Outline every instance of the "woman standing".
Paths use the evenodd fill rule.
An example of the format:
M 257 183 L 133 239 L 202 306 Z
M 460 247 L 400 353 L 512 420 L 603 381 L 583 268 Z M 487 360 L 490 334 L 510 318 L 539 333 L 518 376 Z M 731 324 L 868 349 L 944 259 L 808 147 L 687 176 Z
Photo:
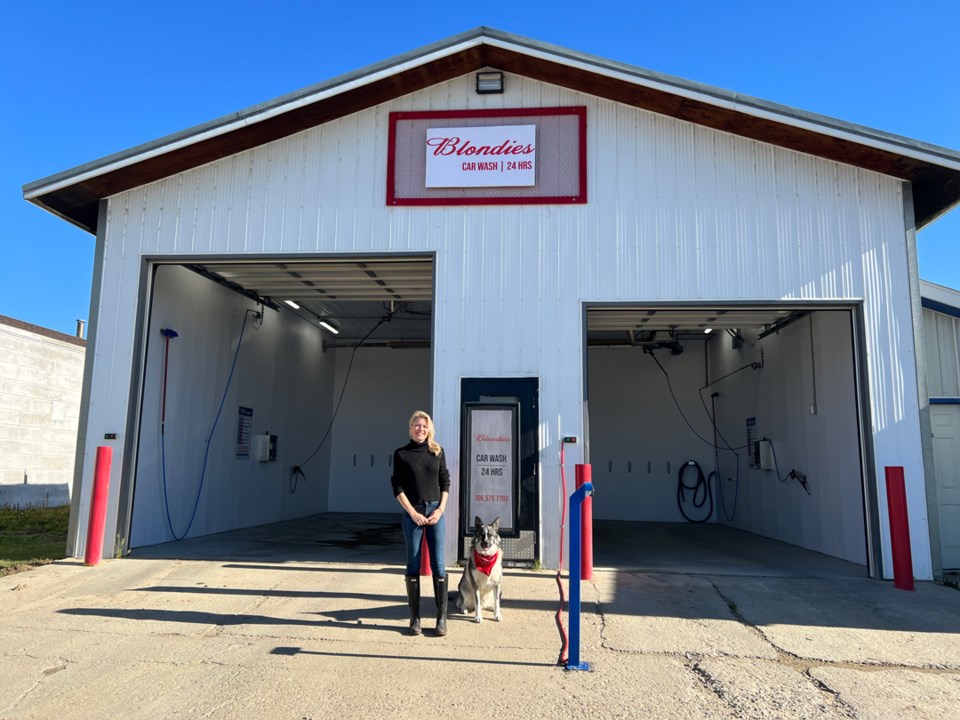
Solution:
M 447 635 L 446 620 L 448 597 L 444 555 L 445 524 L 444 514 L 449 492 L 450 479 L 443 450 L 434 439 L 435 431 L 433 421 L 425 411 L 415 411 L 409 421 L 410 442 L 394 451 L 392 483 L 394 495 L 405 511 L 401 522 L 407 553 L 407 561 L 405 577 L 408 602 L 411 615 L 409 632 L 413 635 L 421 634 L 420 610 L 420 572 L 422 539 L 425 532 L 430 559 L 437 610 L 436 635 L 441 636 Z

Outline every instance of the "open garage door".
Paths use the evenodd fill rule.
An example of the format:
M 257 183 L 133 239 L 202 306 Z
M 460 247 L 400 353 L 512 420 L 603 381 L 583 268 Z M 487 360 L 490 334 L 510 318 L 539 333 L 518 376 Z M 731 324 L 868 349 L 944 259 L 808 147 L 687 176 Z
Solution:
M 286 258 L 177 264 L 165 261 L 152 266 L 150 313 L 145 326 L 145 356 L 136 462 L 132 482 L 120 493 L 129 505 L 121 510 L 131 548 L 283 521 L 319 513 L 396 512 L 396 504 L 389 487 L 393 449 L 406 441 L 405 428 L 411 410 L 430 407 L 433 257 L 401 255 L 307 260 Z
M 589 455 L 596 492 L 592 504 L 599 533 L 604 522 L 662 524 L 662 541 L 649 541 L 631 550 L 643 566 L 642 555 L 676 542 L 677 532 L 687 527 L 725 526 L 717 541 L 730 536 L 728 528 L 773 539 L 861 566 L 865 575 L 869 558 L 866 489 L 852 308 L 776 305 L 749 307 L 590 306 L 586 309 L 588 384 Z

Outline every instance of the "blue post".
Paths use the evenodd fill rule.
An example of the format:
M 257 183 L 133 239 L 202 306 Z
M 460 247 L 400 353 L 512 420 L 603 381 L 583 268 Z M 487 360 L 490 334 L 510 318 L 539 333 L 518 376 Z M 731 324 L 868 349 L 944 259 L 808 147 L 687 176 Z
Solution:
M 570 598 L 568 609 L 568 623 L 570 631 L 570 644 L 568 658 L 566 665 L 566 670 L 589 670 L 589 664 L 580 660 L 580 593 L 581 571 L 581 505 L 586 496 L 593 494 L 593 485 L 589 482 L 584 484 L 571 496 L 569 513 L 571 530 L 570 534 L 569 573 Z

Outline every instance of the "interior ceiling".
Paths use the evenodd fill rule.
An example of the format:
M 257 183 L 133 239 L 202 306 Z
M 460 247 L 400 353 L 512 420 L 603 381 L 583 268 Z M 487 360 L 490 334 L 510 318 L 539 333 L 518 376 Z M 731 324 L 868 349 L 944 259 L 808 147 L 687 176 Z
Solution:
M 328 334 L 328 340 L 338 344 L 351 344 L 368 336 L 368 344 L 418 345 L 429 343 L 432 327 L 431 318 L 433 278 L 432 260 L 428 258 L 376 258 L 330 259 L 302 262 L 253 262 L 194 264 L 188 266 L 194 271 L 280 311 L 292 313 L 315 325 L 324 320 L 339 330 L 337 335 Z M 294 309 L 285 301 L 292 301 L 300 307 Z
M 433 263 L 431 258 L 379 257 L 375 258 L 330 259 L 308 261 L 189 264 L 192 270 L 282 312 L 294 313 L 313 325 L 324 319 L 340 331 L 336 336 L 328 335 L 329 342 L 348 346 L 366 338 L 366 344 L 387 344 L 397 346 L 427 346 L 432 334 Z M 641 345 L 652 342 L 668 342 L 682 335 L 686 338 L 704 336 L 706 329 L 777 329 L 803 314 L 804 310 L 780 306 L 732 307 L 703 307 L 647 306 L 638 304 L 633 306 L 592 307 L 587 311 L 587 331 L 589 344 L 616 345 Z M 296 310 L 287 304 L 288 299 L 300 306 Z
M 592 308 L 587 312 L 588 342 L 595 345 L 644 345 L 662 343 L 668 344 L 680 338 L 706 338 L 710 332 L 728 330 L 735 331 L 750 329 L 761 332 L 775 331 L 805 314 L 808 310 L 779 306 L 734 307 L 619 306 L 613 307 Z

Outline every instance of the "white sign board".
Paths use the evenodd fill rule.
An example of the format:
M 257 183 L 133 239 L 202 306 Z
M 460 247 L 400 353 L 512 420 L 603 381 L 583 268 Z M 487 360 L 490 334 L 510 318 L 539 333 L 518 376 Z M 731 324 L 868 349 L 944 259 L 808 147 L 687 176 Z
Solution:
M 499 516 L 501 529 L 514 529 L 515 485 L 515 408 L 470 408 L 470 436 L 469 451 L 470 493 L 467 526 L 471 525 L 475 516 L 479 516 L 487 524 Z
M 239 406 L 238 413 L 238 420 L 236 440 L 236 448 L 235 457 L 247 460 L 250 456 L 253 418 L 253 409 L 247 407 Z
M 536 125 L 511 125 L 507 126 L 450 128 L 428 128 L 426 142 L 426 188 L 457 187 L 499 187 L 534 186 L 536 165 Z

